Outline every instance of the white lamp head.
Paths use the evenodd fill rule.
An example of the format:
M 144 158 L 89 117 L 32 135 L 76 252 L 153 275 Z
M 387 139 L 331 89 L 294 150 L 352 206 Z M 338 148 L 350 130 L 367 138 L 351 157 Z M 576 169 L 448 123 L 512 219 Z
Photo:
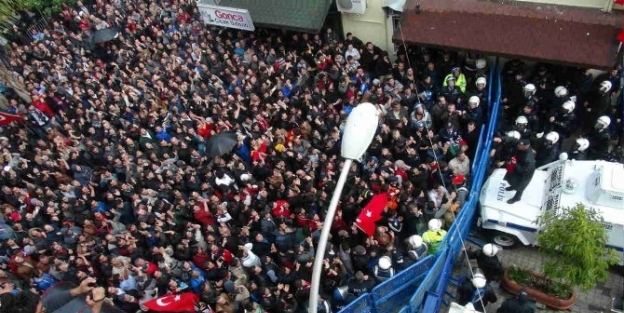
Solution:
M 342 140 L 341 154 L 345 158 L 359 161 L 368 148 L 374 137 L 376 132 L 379 120 L 379 111 L 372 103 L 367 102 L 357 105 L 351 112 L 347 120 L 344 130 Z

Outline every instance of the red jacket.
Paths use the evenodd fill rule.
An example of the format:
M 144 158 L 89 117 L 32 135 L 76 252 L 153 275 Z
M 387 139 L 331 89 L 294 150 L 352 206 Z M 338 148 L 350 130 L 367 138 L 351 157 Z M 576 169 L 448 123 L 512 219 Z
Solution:
M 195 212 L 194 213 L 194 218 L 201 223 L 205 225 L 207 225 L 214 226 L 216 221 L 214 217 L 210 211 L 202 204 L 198 205 L 201 208 Z

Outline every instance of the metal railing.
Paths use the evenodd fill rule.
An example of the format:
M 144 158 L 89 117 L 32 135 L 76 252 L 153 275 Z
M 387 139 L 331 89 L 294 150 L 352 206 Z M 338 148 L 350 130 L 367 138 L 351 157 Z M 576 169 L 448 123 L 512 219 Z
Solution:
M 391 279 L 375 287 L 370 294 L 364 294 L 339 312 L 341 313 L 386 313 L 397 312 L 401 313 L 438 312 L 443 302 L 446 288 L 450 280 L 454 263 L 462 248 L 462 241 L 467 239 L 470 230 L 477 210 L 480 191 L 483 184 L 489 163 L 489 153 L 498 120 L 502 82 L 500 78 L 501 71 L 498 58 L 494 66 L 490 68 L 488 83 L 488 114 L 489 122 L 481 127 L 479 141 L 475 151 L 475 158 L 472 165 L 472 183 L 468 199 L 456 217 L 445 238 L 439 247 L 435 255 L 431 255 L 401 272 Z

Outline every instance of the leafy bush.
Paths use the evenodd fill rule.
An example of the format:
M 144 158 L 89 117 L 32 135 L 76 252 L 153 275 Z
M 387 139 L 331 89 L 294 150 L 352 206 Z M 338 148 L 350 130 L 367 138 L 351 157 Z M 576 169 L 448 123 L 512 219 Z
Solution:
M 22 7 L 27 8 L 33 11 L 37 11 L 41 12 L 44 16 L 48 17 L 52 16 L 61 12 L 62 5 L 66 4 L 70 6 L 74 6 L 77 0 L 17 0 L 22 2 Z
M 613 249 L 606 247 L 608 240 L 608 232 L 603 226 L 604 222 L 601 213 L 592 208 L 587 208 L 582 204 L 578 204 L 574 207 L 550 211 L 546 211 L 537 219 L 541 229 L 538 238 L 540 252 L 546 257 L 542 265 L 542 272 L 548 278 L 579 288 L 584 291 L 588 291 L 594 288 L 598 282 L 606 280 L 609 274 L 609 266 L 618 263 L 618 256 Z

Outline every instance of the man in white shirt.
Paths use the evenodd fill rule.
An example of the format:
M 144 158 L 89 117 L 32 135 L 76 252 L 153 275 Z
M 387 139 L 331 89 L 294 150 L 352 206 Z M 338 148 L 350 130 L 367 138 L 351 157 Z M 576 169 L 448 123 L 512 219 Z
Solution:
M 469 159 L 463 151 L 460 151 L 457 156 L 450 161 L 449 162 L 449 167 L 455 175 L 461 175 L 468 176 L 470 173 L 470 161 Z
M 360 54 L 358 50 L 354 48 L 355 47 L 351 44 L 349 44 L 346 51 L 345 52 L 345 57 L 347 60 L 349 56 L 352 56 L 355 61 L 358 61 L 360 58 Z

